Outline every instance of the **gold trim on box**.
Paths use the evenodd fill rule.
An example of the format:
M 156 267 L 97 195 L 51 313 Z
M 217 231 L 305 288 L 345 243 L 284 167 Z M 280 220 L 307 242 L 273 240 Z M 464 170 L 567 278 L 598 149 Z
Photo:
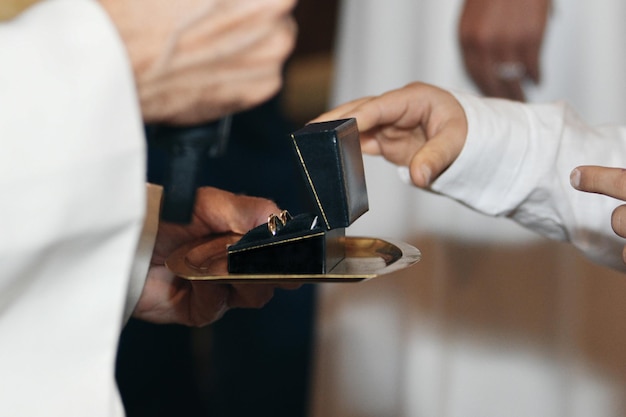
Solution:
M 331 229 L 331 227 L 324 210 L 323 205 L 322 205 L 313 182 L 301 153 L 294 135 L 292 133 L 291 137 L 293 142 L 300 161 L 303 167 L 308 181 L 314 194 L 315 199 L 322 215 L 327 229 Z
M 253 246 L 235 250 L 228 250 L 229 253 L 238 253 L 260 248 L 264 247 L 273 246 L 281 244 L 294 242 L 314 237 L 322 236 L 326 233 L 322 232 L 317 233 L 304 236 L 300 236 L 288 239 L 281 240 L 265 244 L 261 244 Z

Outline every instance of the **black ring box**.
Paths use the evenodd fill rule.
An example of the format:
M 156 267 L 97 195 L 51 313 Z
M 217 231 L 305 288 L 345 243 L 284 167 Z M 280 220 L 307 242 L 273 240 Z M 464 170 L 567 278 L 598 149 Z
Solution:
M 308 192 L 314 202 L 315 212 L 296 215 L 273 235 L 265 223 L 249 231 L 236 243 L 228 247 L 228 272 L 234 274 L 328 274 L 345 256 L 345 229 L 369 209 L 364 170 L 356 119 L 343 119 L 310 124 L 291 134 L 291 140 L 295 156 L 299 163 Z

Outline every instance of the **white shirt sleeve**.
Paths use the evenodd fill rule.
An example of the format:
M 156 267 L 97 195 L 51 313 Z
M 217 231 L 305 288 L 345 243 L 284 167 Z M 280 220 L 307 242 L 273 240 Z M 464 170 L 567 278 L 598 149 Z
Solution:
M 524 226 L 552 239 L 570 241 L 595 261 L 619 269 L 626 270 L 621 255 L 625 240 L 615 235 L 610 226 L 611 213 L 621 202 L 609 197 L 576 191 L 569 183 L 570 171 L 580 165 L 626 166 L 626 129 L 617 126 L 589 127 L 580 120 L 570 107 L 563 103 L 537 104 L 525 104 L 497 99 L 486 99 L 464 94 L 456 94 L 466 112 L 469 130 L 465 146 L 460 156 L 432 185 L 433 191 L 449 196 L 472 208 L 488 215 L 509 217 Z
M 34 5 L 14 20 L 0 23 L 0 408 L 1 416 L 111 417 L 124 415 L 114 379 L 114 366 L 131 266 L 143 220 L 145 205 L 145 140 L 132 72 L 125 49 L 108 17 L 95 0 L 47 0 Z

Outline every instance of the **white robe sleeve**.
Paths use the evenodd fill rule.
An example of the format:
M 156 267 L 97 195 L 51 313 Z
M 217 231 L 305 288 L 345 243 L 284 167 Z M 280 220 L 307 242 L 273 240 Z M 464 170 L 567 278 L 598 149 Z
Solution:
M 140 237 L 135 254 L 130 277 L 124 314 L 124 324 L 129 320 L 141 295 L 147 276 L 158 230 L 161 203 L 163 190 L 162 186 L 154 184 L 147 184 L 147 190 L 146 213 Z
M 496 99 L 485 99 L 463 94 L 456 94 L 467 114 L 469 130 L 467 140 L 461 155 L 432 185 L 432 190 L 453 198 L 476 210 L 492 216 L 507 216 L 524 226 L 552 239 L 569 241 L 595 261 L 625 271 L 621 255 L 625 240 L 615 235 L 610 226 L 611 213 L 621 202 L 610 197 L 580 192 L 572 188 L 569 181 L 570 172 L 579 165 L 626 166 L 626 128 L 615 126 L 591 128 L 583 123 L 566 104 L 559 103 L 531 105 Z
M 142 224 L 145 207 L 145 148 L 142 123 L 131 70 L 125 50 L 105 12 L 93 0 L 45 0 L 30 8 L 14 20 L 0 24 L 0 416 L 110 417 L 124 415 L 114 379 L 114 365 L 132 262 Z

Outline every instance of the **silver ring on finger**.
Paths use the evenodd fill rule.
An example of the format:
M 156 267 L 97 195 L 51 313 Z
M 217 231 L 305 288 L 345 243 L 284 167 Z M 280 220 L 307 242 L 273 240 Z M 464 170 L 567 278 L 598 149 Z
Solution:
M 515 60 L 510 62 L 504 62 L 496 64 L 494 69 L 496 77 L 501 80 L 506 81 L 513 81 L 522 79 L 526 74 L 526 68 L 524 64 Z

